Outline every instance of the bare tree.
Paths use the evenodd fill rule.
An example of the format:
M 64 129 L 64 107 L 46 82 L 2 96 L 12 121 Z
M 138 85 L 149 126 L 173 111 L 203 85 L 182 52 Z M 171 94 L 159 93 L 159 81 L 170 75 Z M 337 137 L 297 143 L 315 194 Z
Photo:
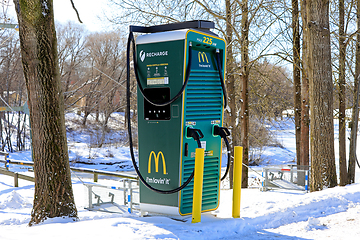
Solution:
M 228 91 L 228 101 L 229 107 L 226 111 L 226 125 L 230 132 L 232 136 L 229 143 L 230 145 L 231 156 L 234 156 L 233 149 L 235 145 L 233 142 L 237 140 L 236 135 L 238 132 L 236 128 L 236 105 L 235 107 L 236 101 L 236 91 L 235 82 L 236 64 L 233 58 L 233 17 L 233 13 L 232 9 L 234 8 L 234 4 L 229 0 L 225 0 L 226 8 L 226 34 L 225 39 L 228 45 L 227 44 L 226 75 L 226 83 Z M 229 169 L 230 188 L 233 189 L 233 159 L 231 159 Z
M 295 126 L 296 148 L 296 153 L 297 165 L 301 165 L 301 150 L 300 152 L 301 146 L 301 83 L 300 60 L 300 44 L 299 9 L 299 5 L 298 0 L 292 0 L 292 15 L 293 47 L 293 70 L 294 92 L 294 104 Z
M 358 127 L 359 111 L 359 105 L 360 83 L 360 26 L 360 0 L 356 0 L 356 10 L 357 30 L 356 34 L 355 53 L 355 65 L 354 88 L 353 95 L 354 97 L 352 111 L 352 125 L 350 139 L 349 160 L 348 167 L 347 184 L 351 184 L 355 182 L 355 170 L 357 158 L 356 152 L 357 138 Z
M 23 69 L 27 87 L 29 100 L 30 120 L 32 128 L 32 139 L 35 181 L 35 191 L 33 208 L 29 225 L 37 224 L 48 218 L 59 217 L 69 217 L 77 220 L 77 210 L 74 201 L 71 179 L 65 125 L 63 96 L 60 81 L 60 77 L 58 65 L 57 44 L 54 21 L 53 6 L 53 0 L 34 0 L 24 1 L 14 0 L 15 8 L 18 18 Z
M 65 108 L 73 109 L 78 106 L 81 107 L 79 103 L 86 93 L 82 91 L 84 86 L 86 67 L 86 60 L 88 56 L 88 52 L 86 50 L 86 35 L 87 33 L 81 25 L 69 22 L 66 25 L 56 24 L 58 44 L 59 65 L 61 82 L 63 88 L 65 104 Z
M 249 79 L 249 29 L 249 16 L 248 0 L 243 0 L 241 6 L 242 13 L 241 26 L 241 62 L 241 74 L 240 78 L 241 86 L 241 109 L 240 113 L 241 125 L 241 145 L 243 148 L 243 163 L 248 166 L 249 162 L 249 89 L 248 85 Z M 243 167 L 242 176 L 242 186 L 243 188 L 248 186 L 248 169 Z
M 170 23 L 174 22 L 183 21 L 187 21 L 195 19 L 207 19 L 207 14 L 203 11 L 202 7 L 197 4 L 200 1 L 186 0 L 155 0 L 151 1 L 135 0 L 110 0 L 112 7 L 115 8 L 126 9 L 126 11 L 122 11 L 122 13 L 116 13 L 115 15 L 108 17 L 111 22 L 124 24 L 135 23 L 146 26 L 150 25 Z M 213 6 L 216 1 L 212 0 L 208 3 Z
M 303 0 L 301 6 L 301 12 L 303 25 L 302 27 L 303 31 L 302 52 L 302 66 L 301 70 L 302 75 L 301 98 L 302 96 L 301 111 L 301 132 L 300 161 L 300 165 L 305 166 L 309 166 L 309 140 L 310 118 L 309 111 L 310 107 L 309 86 L 309 76 L 308 67 L 309 63 L 308 59 L 309 55 L 308 50 L 309 52 L 308 43 L 308 39 L 307 16 L 306 6 L 308 0 Z
M 344 20 L 345 16 L 344 4 L 344 0 L 339 0 L 339 78 L 338 82 L 339 88 L 338 96 L 339 102 L 339 157 L 340 179 L 340 185 L 345 186 L 347 181 L 347 177 L 346 154 L 346 127 L 345 116 L 346 104 L 345 83 L 346 85 L 345 78 L 345 73 L 346 53 L 345 30 Z
M 293 86 L 291 77 L 286 68 L 278 66 L 265 60 L 265 61 L 253 63 L 249 77 L 249 98 L 251 113 L 256 116 L 257 119 L 265 124 L 268 121 L 279 118 L 282 111 L 291 108 L 293 105 Z
M 249 124 L 249 144 L 251 148 L 249 152 L 249 165 L 257 165 L 261 164 L 263 160 L 261 156 L 263 151 L 264 146 L 278 146 L 280 145 L 267 127 L 270 123 L 279 118 L 282 112 L 293 107 L 293 85 L 291 77 L 286 68 L 275 65 L 267 61 L 260 62 L 260 61 L 253 64 L 249 75 L 249 102 L 251 114 Z
M 26 95 L 23 93 L 25 89 L 25 83 L 23 77 L 21 66 L 19 42 L 15 29 L 7 30 L 0 39 L 2 43 L 0 47 L 0 94 L 1 98 L 0 102 L 0 106 L 4 106 L 7 112 L 1 112 L 0 127 L 2 131 L 0 132 L 2 141 L 1 148 L 2 150 L 6 149 L 11 152 L 15 150 L 23 150 L 24 144 L 26 140 L 22 130 L 24 126 L 22 121 L 23 113 L 18 112 L 18 117 L 15 117 L 15 112 L 9 111 L 23 105 L 26 101 Z M 15 144 L 14 138 L 17 140 Z
M 124 106 L 124 86 L 121 85 L 125 83 L 125 54 L 124 41 L 120 35 L 115 32 L 109 32 L 107 33 L 96 33 L 90 34 L 87 38 L 86 50 L 88 54 L 87 62 L 90 62 L 88 70 L 89 76 L 91 76 L 84 87 L 84 91 L 86 92 L 85 109 L 85 113 L 84 122 L 89 114 L 95 112 L 99 114 L 98 122 L 101 124 L 102 133 L 98 140 L 97 145 L 100 146 L 105 142 L 105 133 L 108 131 L 107 124 L 110 117 L 113 112 L 121 110 Z
M 331 60 L 330 35 L 329 22 L 329 2 L 322 0 L 308 1 L 306 8 L 307 13 L 308 41 L 309 52 L 308 60 L 310 64 L 308 64 L 310 84 L 311 120 L 311 172 L 310 191 L 316 191 L 321 190 L 325 188 L 337 186 L 335 165 L 334 144 L 333 107 L 333 90 Z

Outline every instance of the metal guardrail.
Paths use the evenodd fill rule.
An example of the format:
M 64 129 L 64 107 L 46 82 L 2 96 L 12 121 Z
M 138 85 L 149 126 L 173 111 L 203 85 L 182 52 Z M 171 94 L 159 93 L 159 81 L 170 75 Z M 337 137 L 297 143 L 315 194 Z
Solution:
M 110 176 L 115 177 L 123 178 L 127 179 L 138 180 L 138 178 L 136 175 L 121 173 L 112 172 L 108 171 L 98 170 L 83 168 L 70 167 L 71 170 L 78 172 L 80 172 L 94 174 L 94 182 L 97 182 L 98 178 L 98 175 Z
M 122 213 L 126 212 L 131 213 L 135 210 L 139 210 L 139 189 L 137 176 L 122 173 L 122 174 L 107 171 L 70 167 L 72 171 L 94 174 L 94 182 L 98 181 L 98 175 L 102 175 L 121 178 L 123 182 L 123 187 L 112 187 L 94 184 L 83 183 L 87 190 L 87 197 L 88 207 L 84 208 L 93 211 L 102 211 L 116 213 Z M 9 170 L 9 165 L 12 164 L 27 166 L 33 167 L 34 163 L 28 161 L 10 160 L 7 158 L 9 154 L 5 152 L 0 151 L 0 155 L 5 156 L 4 160 L 0 159 L 0 162 L 5 163 L 5 168 L 0 167 L 0 173 L 9 176 L 14 177 L 14 187 L 19 187 L 18 179 L 22 179 L 28 181 L 35 182 L 35 178 L 30 176 L 10 171 Z M 100 191 L 97 189 L 108 189 L 105 195 L 101 194 L 105 191 Z
M 125 212 L 132 213 L 134 209 L 139 210 L 139 190 L 138 181 L 133 180 L 129 179 L 124 179 L 123 183 L 123 187 L 107 186 L 92 184 L 84 183 L 84 185 L 87 189 L 87 200 L 88 206 L 84 208 L 93 211 L 101 211 L 115 213 L 123 213 Z
M 4 174 L 6 175 L 13 176 L 14 178 L 14 186 L 17 187 L 15 183 L 15 178 L 18 178 L 34 182 L 33 177 L 27 176 L 22 174 L 16 173 L 9 171 L 9 165 L 12 164 L 18 165 L 29 166 L 33 167 L 34 163 L 29 161 L 11 160 L 7 158 L 8 154 L 9 153 L 1 152 L 0 151 L 0 155 L 4 155 L 6 160 L 0 159 L 0 163 L 1 162 L 5 164 L 5 168 L 0 168 L 1 169 L 0 174 Z M 98 182 L 98 176 L 101 175 L 115 177 L 126 179 L 134 180 L 138 180 L 138 177 L 134 175 L 130 174 L 113 172 L 108 171 L 98 170 L 83 168 L 70 167 L 71 170 L 77 172 L 87 173 L 95 175 L 94 176 L 94 182 Z
M 14 177 L 14 187 L 18 187 L 19 186 L 18 183 L 18 179 L 21 179 L 29 181 L 35 182 L 35 178 L 33 177 L 18 173 L 12 172 L 8 170 L 5 168 L 0 167 L 0 174 L 2 174 Z
M 308 189 L 309 183 L 309 166 L 288 165 L 287 167 L 264 167 L 262 173 L 263 179 L 261 191 L 266 191 L 272 189 L 280 189 L 297 190 L 304 191 L 308 192 L 309 188 Z

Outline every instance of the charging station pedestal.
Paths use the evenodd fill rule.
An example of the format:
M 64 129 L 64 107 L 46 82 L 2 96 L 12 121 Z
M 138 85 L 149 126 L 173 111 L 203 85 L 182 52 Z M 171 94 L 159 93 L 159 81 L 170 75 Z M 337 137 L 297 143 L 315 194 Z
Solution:
M 187 28 L 183 29 L 151 33 L 138 36 L 136 40 L 137 72 L 146 96 L 154 103 L 160 103 L 171 100 L 183 86 L 189 59 L 189 50 L 191 57 L 190 76 L 184 92 L 177 100 L 167 106 L 161 107 L 153 105 L 144 98 L 138 88 L 138 129 L 139 169 L 146 182 L 153 187 L 162 190 L 169 190 L 179 187 L 187 180 L 194 170 L 195 150 L 198 146 L 194 138 L 188 138 L 186 134 L 188 127 L 200 129 L 204 136 L 201 140 L 201 146 L 205 149 L 202 208 L 202 212 L 216 210 L 219 204 L 222 144 L 220 136 L 215 136 L 213 131 L 215 125 L 222 126 L 223 120 L 223 108 L 224 100 L 218 65 L 216 59 L 216 51 L 220 52 L 221 69 L 225 69 L 225 41 L 205 28 Z M 193 195 L 193 180 L 183 190 L 172 194 L 161 194 L 150 190 L 144 184 L 140 183 L 140 211 L 176 215 L 191 215 Z

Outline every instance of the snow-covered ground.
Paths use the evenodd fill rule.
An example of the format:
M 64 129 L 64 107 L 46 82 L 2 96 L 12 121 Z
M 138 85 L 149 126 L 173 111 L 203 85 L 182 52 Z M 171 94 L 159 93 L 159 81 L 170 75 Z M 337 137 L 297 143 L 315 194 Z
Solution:
M 190 215 L 181 221 L 166 216 L 160 216 L 140 217 L 140 212 L 118 214 L 92 211 L 87 211 L 86 190 L 82 182 L 92 182 L 91 176 L 80 174 L 73 175 L 73 185 L 75 200 L 79 214 L 79 220 L 75 222 L 68 219 L 57 218 L 48 220 L 38 226 L 28 227 L 32 207 L 34 188 L 34 184 L 20 179 L 18 188 L 13 187 L 13 178 L 0 174 L 0 240 L 21 239 L 172 239 L 347 239 L 358 239 L 360 235 L 360 170 L 356 168 L 356 183 L 349 186 L 327 189 L 320 192 L 308 193 L 297 191 L 278 190 L 262 192 L 257 188 L 243 189 L 241 196 L 241 218 L 237 219 L 232 218 L 232 190 L 222 189 L 220 196 L 220 207 L 212 213 L 203 214 L 201 223 L 192 224 Z M 77 134 L 73 132 L 69 135 L 69 148 L 72 165 L 111 171 L 131 170 L 131 166 L 128 149 L 121 146 L 108 146 L 101 148 L 90 147 L 90 139 L 85 133 Z M 292 121 L 286 121 L 277 128 L 272 128 L 277 139 L 282 147 L 269 147 L 262 150 L 263 165 L 279 165 L 292 164 L 295 156 L 295 141 Z M 10 159 L 31 160 L 30 152 L 10 153 Z M 118 180 L 100 178 L 99 184 L 109 186 L 122 186 Z M 10 170 L 22 172 L 31 175 L 27 167 L 11 165 Z M 249 171 L 249 175 L 254 182 L 258 182 L 259 176 L 255 171 Z M 257 171 L 261 171 L 261 166 L 252 168 Z

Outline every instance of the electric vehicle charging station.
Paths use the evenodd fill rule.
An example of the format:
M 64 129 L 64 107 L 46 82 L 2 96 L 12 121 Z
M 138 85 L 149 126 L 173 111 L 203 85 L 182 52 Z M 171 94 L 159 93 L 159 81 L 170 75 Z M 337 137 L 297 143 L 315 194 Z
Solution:
M 209 30 L 215 26 L 212 22 L 204 21 L 193 21 L 183 23 L 144 27 L 130 26 L 130 37 L 135 47 L 135 40 L 131 32 L 147 33 L 137 37 L 134 55 L 134 67 L 138 85 L 137 93 L 139 168 L 134 164 L 136 170 L 141 180 L 140 187 L 140 209 L 144 212 L 151 212 L 175 215 L 187 215 L 192 213 L 193 189 L 193 176 L 195 160 L 195 148 L 200 147 L 205 149 L 202 201 L 201 212 L 216 210 L 219 204 L 221 173 L 222 138 L 229 134 L 227 129 L 222 128 L 223 120 L 223 112 L 226 99 L 224 85 L 225 52 L 226 46 L 225 41 Z M 128 60 L 129 56 L 129 42 L 128 44 Z M 129 128 L 131 137 L 131 124 Z

